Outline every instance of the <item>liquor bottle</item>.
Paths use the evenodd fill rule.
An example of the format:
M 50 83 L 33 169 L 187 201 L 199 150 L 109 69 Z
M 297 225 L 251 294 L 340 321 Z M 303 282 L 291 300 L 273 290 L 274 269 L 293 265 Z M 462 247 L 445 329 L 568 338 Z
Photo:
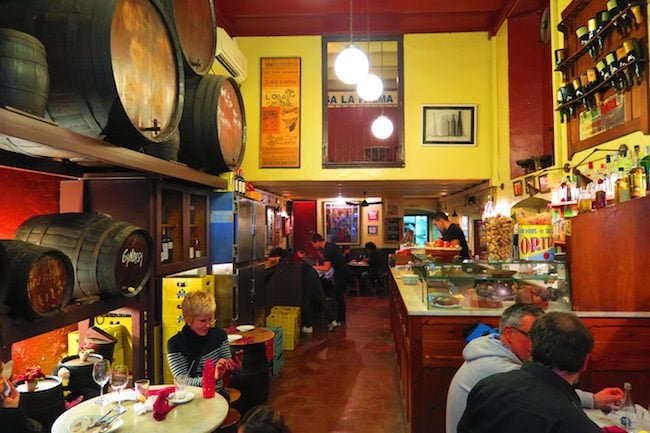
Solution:
M 167 263 L 169 259 L 168 250 L 167 230 L 163 228 L 161 239 L 161 260 L 160 258 L 161 263 Z
M 619 173 L 618 178 L 616 182 L 615 189 L 615 203 L 621 203 L 630 200 L 630 194 L 628 178 L 625 175 L 623 167 L 619 167 Z
M 458 113 L 458 118 L 456 128 L 457 136 L 463 136 L 463 131 L 462 116 L 460 110 Z
M 646 177 L 646 190 L 650 189 L 650 146 L 645 144 L 644 149 L 644 155 L 640 162 L 638 163 L 645 169 Z
M 578 213 L 580 214 L 584 213 L 591 212 L 592 204 L 592 196 L 588 191 L 586 187 L 581 187 L 578 196 Z
M 639 144 L 634 146 L 633 166 L 629 172 L 629 185 L 631 198 L 638 198 L 646 196 L 647 182 L 645 169 L 639 165 L 640 148 Z
M 169 263 L 173 262 L 173 239 L 171 235 L 171 231 L 167 229 L 167 241 L 168 261 Z
M 615 154 L 611 157 L 610 162 L 611 160 L 610 169 L 610 184 L 612 196 L 614 196 L 615 192 L 615 187 L 617 179 L 618 181 L 619 171 L 618 156 L 619 155 Z M 609 154 L 608 157 L 610 156 Z
M 633 401 L 631 393 L 632 385 L 628 382 L 624 382 L 624 397 L 620 408 L 621 418 L 621 423 L 627 432 L 631 432 L 635 431 L 636 427 L 636 408 Z
M 201 245 L 198 236 L 195 236 L 193 241 L 194 247 L 194 258 L 199 258 L 202 256 Z
M 215 395 L 215 381 L 214 377 L 215 373 L 215 367 L 214 363 L 212 359 L 208 359 L 205 363 L 202 373 L 202 388 L 203 398 L 213 398 Z

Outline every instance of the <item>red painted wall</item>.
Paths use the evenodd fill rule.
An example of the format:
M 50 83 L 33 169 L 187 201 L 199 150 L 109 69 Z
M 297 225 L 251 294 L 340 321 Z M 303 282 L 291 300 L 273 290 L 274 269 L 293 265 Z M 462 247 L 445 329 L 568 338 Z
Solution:
M 318 232 L 316 226 L 317 210 L 315 201 L 294 201 L 293 209 L 294 215 L 294 241 L 293 245 L 295 250 L 310 246 L 310 237 L 312 232 Z
M 509 78 L 510 130 L 510 155 L 511 177 L 523 176 L 524 171 L 516 164 L 516 160 L 525 159 L 535 156 L 553 154 L 553 105 L 551 48 L 549 43 L 541 43 L 539 34 L 541 11 L 508 19 Z
M 59 178 L 51 176 L 18 170 L 0 168 L 0 239 L 12 239 L 16 230 L 25 220 L 34 215 L 53 213 L 59 212 Z M 23 373 L 26 368 L 32 365 L 40 365 L 46 374 L 50 374 L 67 349 L 67 333 L 76 329 L 76 324 L 28 339 L 12 345 L 12 356 L 15 374 Z

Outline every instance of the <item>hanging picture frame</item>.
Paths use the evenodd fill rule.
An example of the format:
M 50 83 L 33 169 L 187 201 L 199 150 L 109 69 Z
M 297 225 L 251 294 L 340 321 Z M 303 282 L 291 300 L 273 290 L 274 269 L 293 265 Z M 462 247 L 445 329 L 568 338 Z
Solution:
M 477 105 L 422 105 L 422 145 L 427 146 L 443 146 L 447 145 L 460 146 L 476 146 L 476 117 Z
M 326 240 L 333 242 L 339 245 L 360 245 L 360 235 L 359 231 L 360 223 L 360 205 L 354 205 L 342 204 L 339 202 L 333 202 L 325 201 L 323 204 L 323 212 L 324 236 Z

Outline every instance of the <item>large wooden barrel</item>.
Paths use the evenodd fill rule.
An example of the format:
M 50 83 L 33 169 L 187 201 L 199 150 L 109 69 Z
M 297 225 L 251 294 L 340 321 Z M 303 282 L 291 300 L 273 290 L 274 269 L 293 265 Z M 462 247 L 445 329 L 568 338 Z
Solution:
M 114 143 L 139 149 L 144 142 L 163 142 L 177 129 L 182 115 L 184 79 L 180 48 L 166 13 L 157 0 L 5 0 L 0 5 L 0 23 L 9 22 L 40 39 L 47 50 L 50 76 L 50 95 L 47 106 L 47 114 L 62 127 L 93 137 L 103 138 Z
M 38 382 L 37 388 L 33 391 L 28 391 L 26 382 L 21 382 L 17 383 L 17 389 L 20 393 L 20 402 L 19 406 L 27 417 L 34 419 L 41 423 L 45 431 L 50 431 L 51 426 L 58 416 L 65 411 L 65 406 L 61 379 L 55 376 L 47 376 Z
M 191 167 L 204 170 L 210 173 L 217 174 L 233 170 L 240 165 L 244 155 L 246 136 L 246 126 L 243 100 L 237 84 L 233 78 L 223 76 L 207 75 L 186 80 L 186 95 L 185 108 L 181 123 L 181 147 L 179 159 Z
M 87 399 L 94 397 L 100 394 L 99 386 L 92 377 L 93 365 L 104 358 L 98 353 L 91 353 L 86 361 L 82 361 L 78 355 L 67 356 L 62 359 L 54 370 L 54 374 L 58 374 L 59 370 L 64 367 L 70 371 L 69 383 L 67 388 L 72 394 L 67 398 L 75 398 L 81 394 Z
M 48 68 L 45 49 L 42 43 L 31 35 L 12 29 L 0 28 L 0 106 L 10 106 L 38 116 L 44 115 L 48 95 L 49 85 Z
M 61 308 L 69 303 L 72 296 L 74 281 L 74 272 L 69 258 L 62 252 L 56 249 L 44 247 L 18 240 L 0 240 L 0 244 L 6 252 L 10 271 L 7 276 L 9 286 L 6 302 L 10 309 L 12 315 L 21 316 L 31 319 L 52 316 L 59 312 Z
M 186 71 L 192 74 L 204 75 L 209 72 L 215 57 L 216 41 L 216 21 L 213 0 L 163 0 L 163 4 L 170 15 L 176 32 L 183 55 Z
M 75 272 L 76 279 L 73 292 L 75 299 L 93 296 L 109 297 L 122 295 L 127 296 L 134 296 L 140 292 L 151 275 L 153 240 L 146 230 L 101 214 L 81 213 L 64 213 L 33 216 L 22 223 L 16 232 L 15 238 L 46 247 L 60 249 L 70 258 Z

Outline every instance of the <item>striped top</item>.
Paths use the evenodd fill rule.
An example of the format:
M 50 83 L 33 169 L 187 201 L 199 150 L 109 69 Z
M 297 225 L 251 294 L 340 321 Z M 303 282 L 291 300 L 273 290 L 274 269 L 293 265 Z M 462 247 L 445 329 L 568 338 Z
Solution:
M 175 377 L 181 374 L 188 374 L 189 378 L 188 385 L 202 387 L 202 374 L 205 363 L 208 359 L 212 359 L 216 368 L 218 360 L 222 358 L 229 359 L 232 357 L 231 351 L 225 331 L 220 328 L 211 328 L 206 336 L 202 337 L 193 332 L 186 324 L 181 331 L 169 339 L 167 344 L 168 352 L 167 359 L 173 376 Z M 220 378 L 216 384 L 216 389 L 220 391 L 223 387 L 223 383 Z M 190 367 L 193 367 L 190 373 Z

